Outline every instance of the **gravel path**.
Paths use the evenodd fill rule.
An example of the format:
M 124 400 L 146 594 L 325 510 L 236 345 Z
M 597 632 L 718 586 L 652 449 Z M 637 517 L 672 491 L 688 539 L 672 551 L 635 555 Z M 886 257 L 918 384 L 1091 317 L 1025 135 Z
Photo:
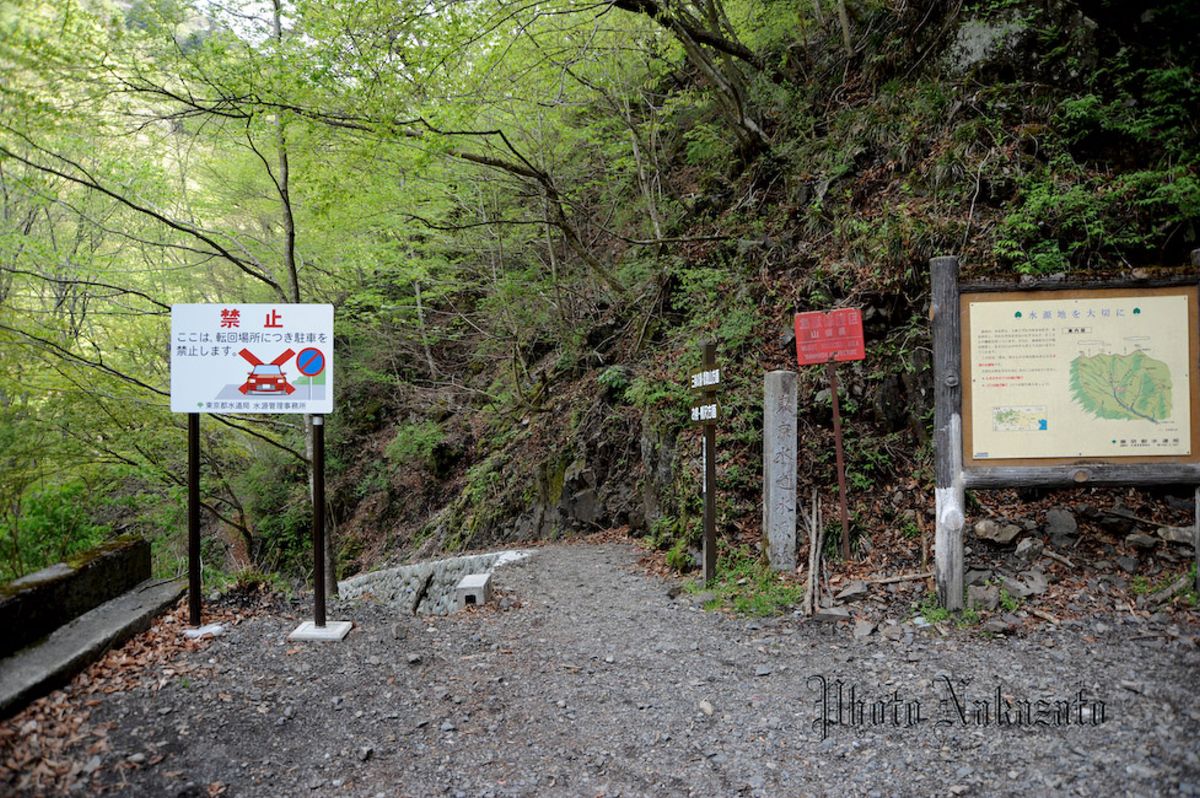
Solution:
M 496 572 L 497 589 L 513 606 L 430 620 L 402 617 L 380 604 L 356 602 L 334 607 L 330 619 L 352 618 L 357 626 L 343 644 L 288 644 L 285 638 L 305 611 L 250 617 L 208 647 L 173 664 L 181 671 L 144 688 L 102 697 L 92 721 L 115 721 L 104 773 L 123 795 L 228 795 L 465 796 L 1126 795 L 1200 794 L 1200 652 L 1194 637 L 1146 636 L 1147 625 L 1110 617 L 1051 626 L 1014 639 L 984 639 L 978 633 L 901 629 L 857 640 L 848 626 L 785 618 L 756 621 L 703 612 L 686 593 L 670 599 L 666 583 L 640 573 L 633 547 L 610 544 L 554 546 Z M 861 704 L 861 722 L 851 723 L 851 687 Z M 837 681 L 842 680 L 842 726 L 837 721 Z M 996 718 L 997 691 L 1009 722 Z M 110 768 L 133 757 L 138 767 Z

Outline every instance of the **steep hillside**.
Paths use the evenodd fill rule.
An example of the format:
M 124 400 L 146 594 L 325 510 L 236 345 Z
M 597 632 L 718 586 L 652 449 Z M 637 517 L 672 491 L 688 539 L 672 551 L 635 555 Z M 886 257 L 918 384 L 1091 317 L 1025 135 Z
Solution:
M 927 259 L 939 254 L 959 254 L 966 276 L 1009 280 L 1066 273 L 1087 278 L 1185 269 L 1200 218 L 1195 11 L 1186 2 L 1129 12 L 1122 3 L 990 3 L 851 5 L 853 53 L 846 55 L 834 20 L 805 27 L 802 43 L 759 32 L 762 69 L 749 89 L 771 144 L 747 149 L 722 136 L 720 116 L 707 106 L 675 110 L 662 130 L 661 188 L 681 212 L 656 248 L 635 247 L 639 219 L 589 219 L 595 226 L 630 224 L 626 238 L 604 253 L 641 287 L 635 299 L 614 305 L 596 297 L 581 324 L 569 330 L 540 322 L 531 306 L 555 304 L 546 294 L 481 294 L 477 286 L 431 301 L 426 322 L 441 336 L 461 309 L 520 314 L 511 341 L 482 340 L 469 330 L 428 353 L 406 328 L 389 329 L 413 361 L 430 356 L 440 378 L 421 386 L 363 381 L 351 387 L 337 433 L 336 511 L 350 569 L 389 559 L 620 527 L 673 551 L 679 565 L 699 540 L 699 441 L 687 419 L 686 375 L 699 365 L 699 341 L 714 338 L 728 379 L 718 446 L 719 529 L 727 541 L 756 541 L 760 519 L 762 374 L 769 369 L 796 368 L 790 318 L 797 311 L 853 305 L 864 309 L 869 357 L 841 369 L 854 543 L 916 561 L 932 504 Z M 815 489 L 831 502 L 835 485 L 829 392 L 820 368 L 801 370 L 801 497 Z M 683 74 L 660 78 L 666 106 L 677 102 Z M 382 356 L 378 344 L 351 349 L 366 361 Z
M 930 505 L 928 258 L 959 255 L 967 278 L 1100 277 L 1185 269 L 1200 219 L 1200 99 L 1196 3 L 1168 0 L 1138 7 L 1113 0 L 730 0 L 491 3 L 332 0 L 296 4 L 16 0 L 0 9 L 0 529 L 0 576 L 16 577 L 124 530 L 153 537 L 159 573 L 183 571 L 184 414 L 170 412 L 170 306 L 181 303 L 330 303 L 336 306 L 336 410 L 327 426 L 333 533 L 347 572 L 410 556 L 627 526 L 685 566 L 699 531 L 699 448 L 683 383 L 710 339 L 727 376 L 718 453 L 721 539 L 755 543 L 760 522 L 761 374 L 794 364 L 791 318 L 796 311 L 855 306 L 865 311 L 868 359 L 841 369 L 856 546 L 917 559 Z M 307 576 L 312 426 L 300 416 L 232 412 L 204 419 L 205 564 L 223 574 Z M 829 390 L 818 368 L 801 372 L 802 497 L 833 494 Z

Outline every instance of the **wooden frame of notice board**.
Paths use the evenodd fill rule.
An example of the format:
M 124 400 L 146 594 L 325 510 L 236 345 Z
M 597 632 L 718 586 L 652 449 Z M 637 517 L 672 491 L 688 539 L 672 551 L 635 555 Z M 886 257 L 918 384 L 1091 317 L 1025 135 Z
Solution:
M 931 327 L 933 342 L 935 476 L 936 480 L 935 569 L 939 600 L 949 610 L 963 607 L 963 531 L 965 527 L 965 490 L 1033 486 L 1151 485 L 1184 484 L 1200 486 L 1200 249 L 1192 253 L 1193 272 L 1180 278 L 1099 283 L 1058 282 L 1027 286 L 979 284 L 960 287 L 958 258 L 943 257 L 931 259 Z M 1200 564 L 1200 490 L 1197 486 L 1194 545 Z

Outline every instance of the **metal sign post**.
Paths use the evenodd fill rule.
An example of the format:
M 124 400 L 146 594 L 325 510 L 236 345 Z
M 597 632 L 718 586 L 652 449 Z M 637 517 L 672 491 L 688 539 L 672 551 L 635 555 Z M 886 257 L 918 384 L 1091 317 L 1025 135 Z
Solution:
M 700 393 L 699 402 L 693 405 L 691 414 L 693 422 L 702 425 L 702 434 L 704 530 L 703 545 L 703 579 L 706 584 L 716 577 L 716 538 L 715 521 L 716 511 L 715 484 L 716 476 L 715 429 L 718 413 L 716 391 L 721 379 L 720 370 L 716 367 L 715 344 L 706 341 L 702 345 L 703 371 L 691 375 L 690 382 L 691 389 Z
M 326 627 L 326 606 L 324 540 L 325 512 L 324 481 L 324 425 L 322 416 L 317 415 L 312 418 L 313 444 L 313 506 L 312 539 L 314 558 L 314 626 L 322 629 Z
M 826 369 L 830 384 L 832 405 L 832 411 L 835 440 L 836 464 L 838 481 L 840 518 L 842 527 L 841 548 L 842 561 L 848 561 L 850 557 L 850 550 L 849 543 L 850 533 L 845 472 L 843 436 L 841 421 L 836 370 L 833 361 L 827 361 Z
M 835 441 L 840 515 L 842 527 L 841 554 L 844 561 L 850 559 L 850 533 L 845 472 L 843 437 L 835 362 L 865 360 L 865 341 L 862 326 L 862 315 L 860 309 L 848 308 L 824 312 L 817 311 L 795 314 L 795 334 L 799 366 L 825 364 L 830 384 Z
M 200 417 L 198 413 L 188 413 L 188 594 L 189 624 L 193 627 L 200 627 L 202 616 L 200 546 Z
M 314 568 L 314 594 L 313 621 L 305 621 L 289 635 L 288 640 L 305 641 L 336 641 L 344 639 L 352 627 L 352 621 L 326 621 L 325 543 L 325 481 L 324 476 L 325 460 L 324 417 L 316 414 L 312 418 L 312 462 L 313 474 L 312 489 L 313 511 L 311 534 Z

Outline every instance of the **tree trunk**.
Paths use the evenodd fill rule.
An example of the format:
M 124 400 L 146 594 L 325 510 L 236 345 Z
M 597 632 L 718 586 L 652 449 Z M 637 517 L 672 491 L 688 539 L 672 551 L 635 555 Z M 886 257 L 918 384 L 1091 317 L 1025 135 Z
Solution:
M 854 52 L 851 38 L 850 23 L 846 6 L 845 0 L 837 0 L 837 11 L 840 23 L 844 46 L 847 56 L 852 56 Z
M 301 302 L 301 295 L 296 258 L 296 235 L 293 211 L 290 201 L 290 172 L 287 143 L 283 121 L 277 114 L 274 119 L 277 133 L 278 168 L 277 189 L 280 197 L 284 231 L 283 258 L 290 300 L 297 304 Z M 327 597 L 336 597 L 338 593 L 336 574 L 337 570 L 334 542 L 329 523 L 330 513 L 325 512 L 326 519 L 324 539 L 325 583 Z M 308 468 L 310 503 L 314 498 L 313 423 L 312 414 L 304 414 L 305 453 L 309 464 Z M 273 31 L 277 44 L 282 45 L 281 0 L 273 0 Z

